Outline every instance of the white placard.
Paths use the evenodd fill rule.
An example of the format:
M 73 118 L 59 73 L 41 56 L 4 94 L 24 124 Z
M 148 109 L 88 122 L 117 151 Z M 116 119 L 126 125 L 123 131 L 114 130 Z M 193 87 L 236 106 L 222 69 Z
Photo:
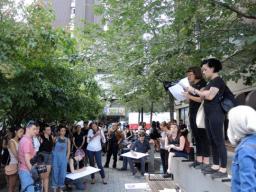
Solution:
M 136 152 L 133 151 L 132 153 L 131 151 L 126 153 L 125 153 L 120 156 L 122 156 L 135 159 L 139 159 L 143 157 L 148 156 L 148 153 L 144 153 Z
M 125 189 L 128 190 L 144 189 L 149 189 L 149 187 L 148 183 L 129 183 L 125 184 Z
M 159 190 L 159 192 L 177 192 L 177 190 L 175 189 L 169 189 L 165 188 L 164 190 Z
M 87 166 L 85 170 L 81 172 L 77 173 L 70 173 L 66 175 L 66 178 L 73 180 L 74 180 L 87 176 L 100 171 L 100 169 L 94 167 L 88 166 Z

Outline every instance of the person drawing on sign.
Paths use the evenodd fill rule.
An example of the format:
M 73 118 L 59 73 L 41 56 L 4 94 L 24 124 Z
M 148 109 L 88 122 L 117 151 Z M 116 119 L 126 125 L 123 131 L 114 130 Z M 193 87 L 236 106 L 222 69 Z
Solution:
M 131 153 L 136 152 L 146 153 L 150 150 L 150 146 L 148 141 L 149 140 L 145 139 L 145 134 L 144 132 L 140 132 L 138 136 L 138 138 L 131 147 Z M 132 158 L 128 158 L 129 165 L 133 176 L 135 176 L 137 171 L 134 166 L 134 159 Z M 141 175 L 144 176 L 145 171 L 145 167 L 146 157 L 143 157 L 139 159 L 141 167 Z

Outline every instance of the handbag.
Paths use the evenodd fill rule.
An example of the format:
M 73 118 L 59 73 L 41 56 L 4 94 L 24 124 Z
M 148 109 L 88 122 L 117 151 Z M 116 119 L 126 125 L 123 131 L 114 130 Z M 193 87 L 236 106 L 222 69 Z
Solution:
M 227 86 L 226 86 L 223 94 L 220 96 L 219 97 L 220 104 L 222 109 L 224 113 L 228 113 L 229 111 L 229 110 L 238 105 L 238 103 L 235 98 L 234 95 Z
M 205 115 L 204 108 L 203 106 L 204 102 L 202 102 L 197 112 L 196 117 L 196 124 L 198 128 L 205 128 Z
M 10 165 L 6 165 L 5 168 L 5 174 L 9 176 L 9 175 L 13 175 L 17 173 L 18 171 L 18 164 L 8 164 Z

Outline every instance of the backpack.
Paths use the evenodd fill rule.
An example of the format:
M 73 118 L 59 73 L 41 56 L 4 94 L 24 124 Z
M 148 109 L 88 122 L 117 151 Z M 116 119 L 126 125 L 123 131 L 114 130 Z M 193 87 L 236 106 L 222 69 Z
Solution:
M 225 88 L 225 89 L 222 95 L 220 96 L 219 97 L 221 107 L 225 114 L 227 114 L 231 108 L 232 109 L 234 106 L 235 108 L 238 104 L 237 100 L 236 100 L 234 95 L 231 91 L 226 85 Z

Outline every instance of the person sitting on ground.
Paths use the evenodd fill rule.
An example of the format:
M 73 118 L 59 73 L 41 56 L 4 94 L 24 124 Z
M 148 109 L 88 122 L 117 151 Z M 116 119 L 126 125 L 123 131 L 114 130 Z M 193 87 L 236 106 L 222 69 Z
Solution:
M 170 151 L 169 152 L 168 159 L 168 164 L 167 175 L 166 173 L 163 177 L 165 178 L 172 177 L 171 169 L 172 159 L 174 156 L 177 157 L 183 157 L 187 158 L 190 150 L 190 144 L 187 138 L 188 132 L 189 131 L 185 128 L 186 129 L 178 129 L 178 128 L 177 124 L 171 124 L 171 134 L 168 134 L 166 138 L 165 143 L 166 150 Z
M 228 118 L 229 116 L 228 137 L 232 145 L 237 145 L 235 150 L 235 154 L 233 158 L 232 169 L 232 174 L 231 191 L 234 192 L 256 191 L 256 155 L 255 157 L 256 151 L 256 111 L 252 108 L 248 106 L 237 106 L 229 111 Z
M 131 152 L 137 152 L 146 153 L 150 150 L 150 146 L 148 141 L 149 140 L 145 139 L 145 134 L 144 132 L 140 132 L 138 136 L 139 136 L 138 138 L 131 147 Z M 137 171 L 136 170 L 134 166 L 134 159 L 132 158 L 128 158 L 129 165 L 131 170 L 132 174 L 135 175 Z M 143 157 L 139 159 L 141 166 L 141 175 L 143 176 L 145 172 L 145 165 L 146 157 Z
M 78 173 L 82 172 L 86 170 L 86 167 L 84 163 L 83 159 L 85 155 L 84 153 L 80 153 L 78 154 L 72 154 L 70 158 L 68 164 L 70 165 L 67 168 L 67 173 Z M 86 188 L 86 184 L 85 186 L 84 179 L 82 178 L 81 178 L 74 180 L 66 179 L 66 185 L 71 185 L 73 184 L 76 188 L 78 190 L 85 190 Z

